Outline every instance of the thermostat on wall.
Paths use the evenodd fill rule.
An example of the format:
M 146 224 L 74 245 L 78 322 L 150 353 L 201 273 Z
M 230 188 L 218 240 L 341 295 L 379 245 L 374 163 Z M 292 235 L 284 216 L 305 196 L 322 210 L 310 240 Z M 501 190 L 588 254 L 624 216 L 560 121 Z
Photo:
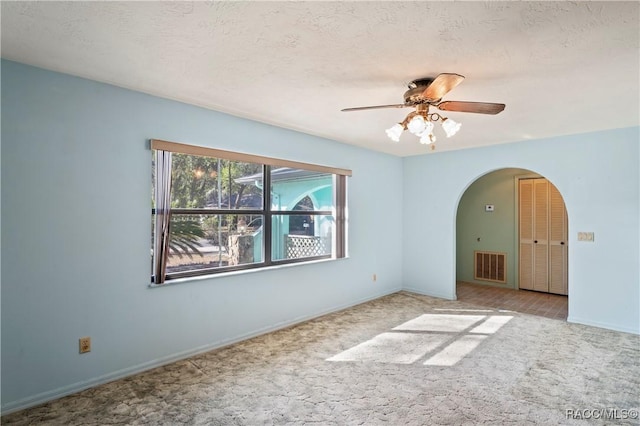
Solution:
M 485 211 L 488 212 L 493 212 L 494 210 L 494 205 L 490 204 L 486 204 L 488 205 L 485 205 Z

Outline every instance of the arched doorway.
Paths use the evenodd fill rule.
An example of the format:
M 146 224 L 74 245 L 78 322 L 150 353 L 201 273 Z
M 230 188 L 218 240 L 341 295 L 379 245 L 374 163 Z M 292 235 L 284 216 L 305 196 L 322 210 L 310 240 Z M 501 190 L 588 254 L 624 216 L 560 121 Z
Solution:
M 289 235 L 314 235 L 314 220 L 313 216 L 300 214 L 302 215 L 292 215 L 289 219 Z M 297 211 L 314 211 L 314 202 L 308 194 L 299 201 L 296 204 L 292 210 Z
M 498 307 L 557 318 L 567 319 L 568 274 L 567 214 L 562 196 L 555 186 L 543 176 L 526 169 L 506 168 L 493 171 L 478 178 L 466 189 L 459 201 L 456 218 L 456 293 L 459 300 L 467 298 L 476 303 L 494 304 Z

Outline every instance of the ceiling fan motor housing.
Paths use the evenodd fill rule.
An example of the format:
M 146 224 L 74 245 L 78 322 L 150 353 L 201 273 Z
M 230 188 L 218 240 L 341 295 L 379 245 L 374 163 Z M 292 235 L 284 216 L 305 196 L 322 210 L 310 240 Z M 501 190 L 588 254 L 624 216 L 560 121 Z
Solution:
M 438 99 L 425 99 L 422 95 L 426 88 L 432 83 L 434 79 L 430 78 L 423 78 L 414 80 L 408 84 L 409 89 L 404 94 L 405 104 L 415 104 L 438 101 Z

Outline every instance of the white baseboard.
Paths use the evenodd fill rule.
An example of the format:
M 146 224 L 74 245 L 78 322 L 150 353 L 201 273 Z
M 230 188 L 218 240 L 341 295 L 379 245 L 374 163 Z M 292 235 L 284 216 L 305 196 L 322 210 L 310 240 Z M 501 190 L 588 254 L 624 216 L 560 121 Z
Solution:
M 214 350 L 275 331 L 289 327 L 364 303 L 401 291 L 400 287 L 372 296 L 350 302 L 309 315 L 302 316 L 268 326 L 237 336 L 180 352 L 90 379 L 44 392 L 15 401 L 11 401 L 2 405 L 0 410 L 2 415 L 9 414 L 94 387 L 133 375 L 194 356 L 203 353 Z
M 605 323 L 577 317 L 573 316 L 569 316 L 567 319 L 567 322 L 572 323 L 590 326 L 607 329 L 620 332 L 624 332 L 633 334 L 640 335 L 640 328 L 631 328 L 609 323 Z
M 403 290 L 409 292 L 427 296 L 443 299 L 448 300 L 456 300 L 456 296 L 446 295 L 438 293 L 432 292 L 426 292 L 422 290 L 417 289 L 408 287 L 404 287 Z

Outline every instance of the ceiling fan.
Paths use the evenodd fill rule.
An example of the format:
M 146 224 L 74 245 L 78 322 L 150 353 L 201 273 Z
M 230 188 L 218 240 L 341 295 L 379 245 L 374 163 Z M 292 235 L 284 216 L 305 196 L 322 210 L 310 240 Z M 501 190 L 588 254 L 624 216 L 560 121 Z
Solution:
M 399 104 L 368 106 L 341 109 L 346 112 L 385 108 L 400 108 L 415 107 L 415 111 L 411 112 L 404 120 L 386 131 L 388 136 L 397 143 L 403 131 L 407 130 L 420 137 L 420 142 L 424 144 L 432 144 L 436 139 L 433 133 L 434 122 L 441 121 L 442 126 L 446 133 L 447 137 L 453 136 L 460 128 L 461 124 L 435 113 L 429 113 L 429 107 L 434 107 L 442 111 L 466 112 L 495 115 L 504 110 L 506 104 L 496 103 L 458 101 L 441 101 L 444 96 L 464 80 L 464 76 L 453 73 L 442 73 L 434 78 L 423 78 L 414 80 L 407 85 L 409 89 L 404 94 L 404 104 Z

